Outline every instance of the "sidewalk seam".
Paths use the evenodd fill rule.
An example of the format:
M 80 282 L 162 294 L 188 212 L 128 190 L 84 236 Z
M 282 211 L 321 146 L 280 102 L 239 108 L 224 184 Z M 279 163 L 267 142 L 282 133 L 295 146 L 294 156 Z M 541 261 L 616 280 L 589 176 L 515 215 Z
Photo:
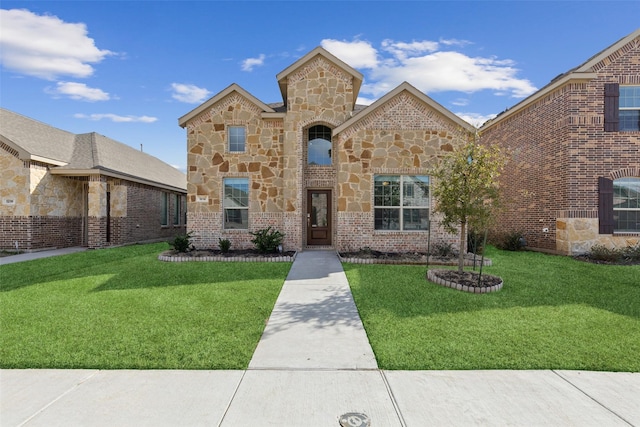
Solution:
M 247 370 L 244 370 L 242 376 L 235 389 L 232 395 L 218 424 L 218 427 L 222 427 L 223 423 L 234 400 L 242 383 L 247 372 Z
M 19 427 L 24 426 L 37 416 L 42 413 L 58 401 L 88 381 L 100 372 L 100 370 L 96 370 L 89 375 L 81 380 L 66 391 L 62 393 L 26 419 L 17 426 Z
M 552 369 L 551 372 L 558 376 L 577 390 L 584 395 L 590 399 L 604 409 L 617 417 L 624 422 L 630 426 L 634 427 L 634 424 L 629 421 L 619 414 L 583 390 L 560 373 Z
M 398 418 L 400 423 L 402 427 L 407 427 L 407 426 L 395 397 L 384 371 L 379 369 L 382 379 L 393 406 Z

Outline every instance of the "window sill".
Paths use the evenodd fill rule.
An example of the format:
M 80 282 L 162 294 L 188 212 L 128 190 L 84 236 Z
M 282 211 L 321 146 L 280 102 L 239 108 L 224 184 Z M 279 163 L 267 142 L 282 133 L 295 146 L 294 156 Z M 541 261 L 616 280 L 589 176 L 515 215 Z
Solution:
M 373 234 L 380 234 L 382 235 L 394 233 L 398 234 L 413 233 L 427 233 L 429 230 L 416 229 L 412 230 L 379 230 L 375 229 Z

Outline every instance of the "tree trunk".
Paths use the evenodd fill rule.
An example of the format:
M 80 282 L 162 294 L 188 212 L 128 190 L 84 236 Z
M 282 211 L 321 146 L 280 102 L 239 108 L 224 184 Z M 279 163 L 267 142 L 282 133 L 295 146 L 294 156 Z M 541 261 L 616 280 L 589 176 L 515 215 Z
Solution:
M 466 221 L 460 224 L 461 228 L 460 229 L 459 246 L 458 269 L 458 273 L 463 273 L 465 251 L 466 247 L 464 245 L 465 241 L 466 229 Z

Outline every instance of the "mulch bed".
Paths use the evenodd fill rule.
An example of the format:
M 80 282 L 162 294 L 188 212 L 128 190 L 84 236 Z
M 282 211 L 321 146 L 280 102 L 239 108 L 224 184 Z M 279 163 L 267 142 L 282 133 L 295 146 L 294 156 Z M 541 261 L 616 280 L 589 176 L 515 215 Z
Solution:
M 464 271 L 461 273 L 455 270 L 439 270 L 432 270 L 433 272 L 438 278 L 464 286 L 471 287 L 487 287 L 496 286 L 502 283 L 502 281 L 499 277 L 486 274 L 482 274 L 479 284 L 478 281 L 479 272 L 471 271 Z

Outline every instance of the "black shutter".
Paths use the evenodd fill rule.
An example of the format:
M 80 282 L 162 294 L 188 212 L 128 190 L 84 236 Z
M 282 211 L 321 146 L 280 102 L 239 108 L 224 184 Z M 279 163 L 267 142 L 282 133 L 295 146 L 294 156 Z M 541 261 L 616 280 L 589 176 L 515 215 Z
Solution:
M 598 206 L 599 228 L 599 234 L 613 234 L 614 229 L 613 206 L 613 181 L 603 177 L 598 177 L 598 184 L 599 202 Z
M 617 132 L 619 129 L 619 83 L 608 83 L 604 85 L 605 96 L 604 101 L 604 128 L 605 132 Z

